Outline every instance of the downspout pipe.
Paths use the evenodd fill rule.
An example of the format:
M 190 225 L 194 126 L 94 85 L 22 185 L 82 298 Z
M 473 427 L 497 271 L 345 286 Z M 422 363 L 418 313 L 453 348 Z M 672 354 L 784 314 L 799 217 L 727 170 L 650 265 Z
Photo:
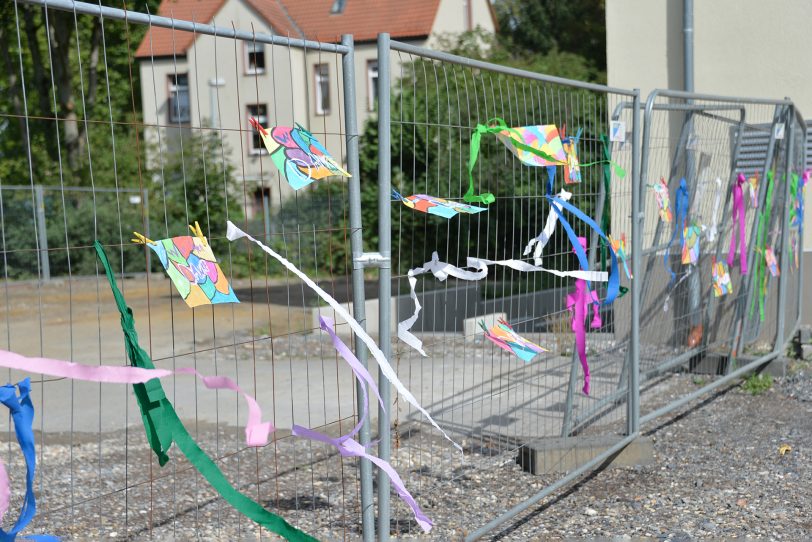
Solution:
M 684 66 L 684 90 L 688 92 L 694 92 L 694 29 L 693 24 L 694 12 L 693 8 L 694 4 L 693 0 L 683 0 L 684 13 L 683 14 L 683 38 Z

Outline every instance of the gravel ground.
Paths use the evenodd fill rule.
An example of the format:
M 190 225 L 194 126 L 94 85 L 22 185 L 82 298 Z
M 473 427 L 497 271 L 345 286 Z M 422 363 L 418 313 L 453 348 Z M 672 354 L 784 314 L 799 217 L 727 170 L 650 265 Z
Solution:
M 654 444 L 655 462 L 643 467 L 606 469 L 593 474 L 552 499 L 546 500 L 484 539 L 489 540 L 603 539 L 688 540 L 743 538 L 797 540 L 812 538 L 812 416 L 812 372 L 807 365 L 797 368 L 768 391 L 754 397 L 735 384 L 644 428 Z M 40 498 L 40 513 L 25 534 L 57 534 L 68 540 L 132 539 L 185 540 L 252 540 L 270 538 L 215 497 L 206 483 L 191 471 L 176 451 L 170 464 L 160 471 L 145 445 L 142 431 L 130 431 L 126 434 L 114 433 L 87 442 L 51 435 L 43 448 L 37 487 Z M 299 527 L 323 540 L 359 540 L 357 463 L 342 459 L 323 447 L 284 437 L 260 451 L 227 448 L 239 440 L 236 434 L 203 426 L 189 429 L 210 453 L 220 452 L 222 469 L 246 492 Z M 423 535 L 393 495 L 393 539 L 458 540 L 498 514 L 557 480 L 561 475 L 532 476 L 521 471 L 511 452 L 496 453 L 480 441 L 468 443 L 464 462 L 440 443 L 420 453 L 417 446 L 403 446 L 396 451 L 397 468 L 436 527 L 430 535 Z M 699 386 L 697 377 L 675 374 L 643 396 L 648 409 Z M 16 519 L 22 482 L 15 474 L 23 469 L 17 450 L 6 455 L 15 495 L 5 524 Z M 417 432 L 423 445 L 435 437 Z

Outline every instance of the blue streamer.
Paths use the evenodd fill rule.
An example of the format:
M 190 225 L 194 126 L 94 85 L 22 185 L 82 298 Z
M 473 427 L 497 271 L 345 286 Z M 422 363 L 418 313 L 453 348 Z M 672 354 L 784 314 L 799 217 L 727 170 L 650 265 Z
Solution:
M 587 257 L 584 249 L 580 243 L 576 234 L 564 215 L 557 206 L 558 205 L 572 213 L 576 217 L 588 225 L 611 247 L 611 244 L 599 225 L 591 218 L 575 206 L 559 198 L 548 194 L 546 197 L 551 204 L 551 208 L 559 216 L 559 221 L 564 228 L 577 256 L 582 270 L 588 271 L 589 267 Z M 619 277 L 617 257 L 614 251 L 610 249 L 611 263 L 607 295 L 601 305 L 610 305 L 616 298 L 619 292 Z M 587 281 L 588 293 L 592 285 Z
M 676 211 L 676 220 L 672 236 L 665 251 L 664 258 L 664 266 L 671 276 L 670 286 L 676 279 L 676 274 L 671 268 L 668 261 L 672 244 L 678 234 L 681 248 L 684 244 L 684 232 L 689 202 L 688 186 L 684 177 L 680 180 L 680 185 L 676 193 L 675 209 Z
M 34 415 L 34 408 L 30 398 L 30 378 L 25 378 L 17 384 L 19 395 L 15 392 L 15 386 L 10 384 L 0 387 L 0 400 L 10 411 L 14 424 L 16 436 L 26 462 L 26 493 L 18 520 L 8 532 L 0 528 L 0 542 L 13 542 L 17 537 L 18 533 L 28 525 L 36 514 L 36 503 L 33 488 L 36 462 L 35 443 L 32 427 Z M 48 535 L 29 535 L 21 538 L 44 542 L 58 542 L 59 538 Z

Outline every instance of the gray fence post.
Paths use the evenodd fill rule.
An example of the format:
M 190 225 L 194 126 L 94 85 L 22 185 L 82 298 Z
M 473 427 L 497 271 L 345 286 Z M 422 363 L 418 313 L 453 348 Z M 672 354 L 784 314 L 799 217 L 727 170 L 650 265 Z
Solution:
M 787 265 L 790 223 L 789 218 L 792 203 L 789 201 L 792 170 L 794 158 L 795 117 L 794 112 L 794 106 L 789 106 L 787 111 L 786 124 L 786 139 L 785 168 L 783 210 L 781 236 L 781 252 L 779 261 L 784 272 L 779 276 L 778 295 L 777 325 L 774 351 L 779 352 L 784 347 L 785 341 L 784 335 L 786 320 L 785 313 L 787 282 L 789 278 L 789 265 Z M 769 235 L 768 231 L 765 235 Z
M 36 226 L 39 249 L 38 253 L 40 265 L 40 276 L 42 280 L 50 280 L 50 271 L 48 247 L 46 223 L 45 219 L 44 198 L 43 189 L 42 185 L 35 185 L 34 189 L 36 212 Z
M 630 362 L 628 378 L 627 419 L 627 434 L 632 435 L 639 432 L 640 422 L 639 358 L 641 278 L 642 236 L 644 225 L 644 216 L 641 210 L 641 195 L 643 188 L 641 169 L 640 90 L 636 88 L 633 102 L 632 147 L 632 182 L 631 261 L 633 279 L 631 281 L 631 299 Z
M 391 359 L 391 254 L 391 176 L 390 165 L 391 159 L 390 136 L 390 76 L 389 53 L 389 34 L 379 34 L 377 47 L 378 59 L 378 190 L 379 226 L 379 251 L 385 263 L 380 266 L 379 277 L 379 345 L 386 358 Z M 378 449 L 379 457 L 385 461 L 389 461 L 391 453 L 391 439 L 389 411 L 392 405 L 390 384 L 383 372 L 379 371 L 379 390 L 383 403 L 379 408 L 378 429 L 379 444 Z M 378 470 L 378 542 L 388 542 L 390 533 L 390 481 L 384 470 Z
M 350 175 L 349 184 L 349 213 L 351 249 L 353 258 L 352 283 L 353 297 L 353 316 L 363 328 L 366 324 L 365 310 L 364 269 L 363 264 L 356 262 L 363 256 L 360 186 L 360 172 L 358 152 L 358 140 L 354 61 L 354 44 L 352 35 L 343 35 L 341 42 L 349 51 L 343 54 L 342 63 L 346 142 L 347 142 L 347 164 Z M 364 542 L 374 542 L 374 522 L 372 468 L 372 463 L 366 459 L 359 459 L 360 463 L 361 504 L 362 516 L 362 530 Z M 367 366 L 367 350 L 362 340 L 356 334 L 355 339 L 355 352 L 360 362 Z M 369 418 L 362 426 L 359 436 L 360 443 L 366 446 L 370 441 Z M 362 384 L 358 382 L 357 407 L 359 415 L 364 409 L 363 399 L 365 395 Z

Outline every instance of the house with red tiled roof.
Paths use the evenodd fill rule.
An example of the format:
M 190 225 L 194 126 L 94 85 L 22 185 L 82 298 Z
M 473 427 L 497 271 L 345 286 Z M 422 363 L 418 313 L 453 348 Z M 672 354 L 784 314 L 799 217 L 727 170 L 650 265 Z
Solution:
M 155 149 L 178 147 L 188 130 L 217 131 L 227 148 L 226 159 L 231 161 L 250 198 L 245 210 L 250 217 L 267 208 L 276 208 L 294 192 L 284 181 L 280 182 L 274 165 L 268 160 L 259 135 L 251 131 L 247 118 L 256 116 L 264 126 L 300 124 L 309 129 L 339 160 L 344 160 L 343 122 L 341 57 L 331 53 L 222 38 L 175 29 L 151 27 L 134 55 L 139 62 L 145 135 Z M 380 32 L 390 32 L 392 39 L 430 47 L 439 37 L 477 28 L 493 33 L 497 26 L 489 0 L 191 0 L 163 0 L 157 13 L 161 16 L 293 38 L 336 43 L 342 34 L 352 34 L 355 40 L 356 106 L 360 128 L 375 108 L 377 72 L 376 38 Z M 153 152 L 150 159 L 160 160 L 160 152 Z M 398 66 L 392 65 L 394 76 Z

